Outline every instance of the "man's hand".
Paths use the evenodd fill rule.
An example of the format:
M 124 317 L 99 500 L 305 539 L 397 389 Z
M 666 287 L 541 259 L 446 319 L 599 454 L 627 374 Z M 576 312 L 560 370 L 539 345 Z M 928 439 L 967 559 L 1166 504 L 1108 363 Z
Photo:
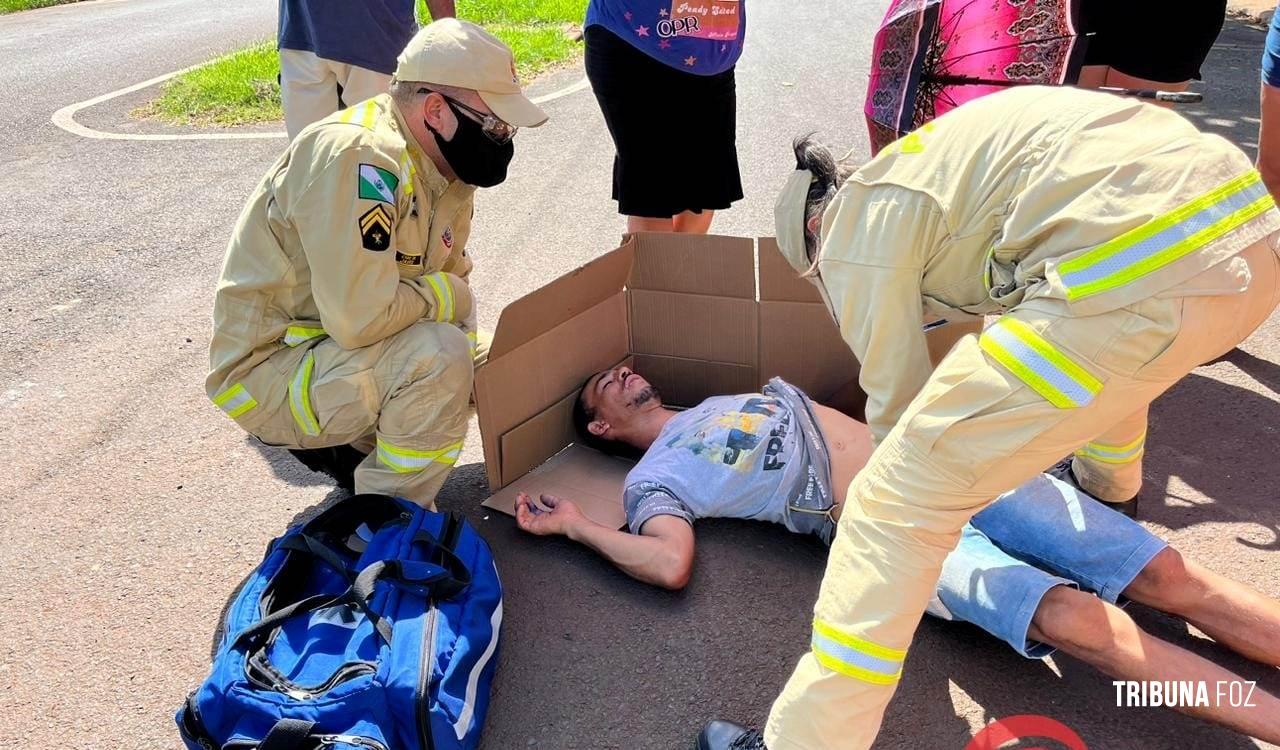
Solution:
M 572 501 L 546 494 L 540 496 L 541 503 L 551 510 L 544 510 L 526 493 L 518 493 L 516 503 L 516 520 L 520 529 L 536 535 L 569 535 L 573 528 L 589 521 Z

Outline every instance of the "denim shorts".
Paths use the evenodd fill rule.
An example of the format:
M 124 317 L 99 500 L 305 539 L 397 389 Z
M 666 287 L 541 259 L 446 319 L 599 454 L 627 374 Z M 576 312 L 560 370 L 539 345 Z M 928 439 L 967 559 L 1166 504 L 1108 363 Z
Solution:
M 1054 586 L 1066 585 L 1090 592 L 1112 604 L 1167 543 L 1134 522 L 1072 486 L 1047 475 L 1041 475 L 1004 495 L 978 514 L 964 528 L 959 546 L 946 558 L 930 614 L 972 623 L 1006 642 L 1026 658 L 1043 658 L 1054 651 L 1049 645 L 1028 640 L 1028 631 L 1034 614 L 1043 596 Z

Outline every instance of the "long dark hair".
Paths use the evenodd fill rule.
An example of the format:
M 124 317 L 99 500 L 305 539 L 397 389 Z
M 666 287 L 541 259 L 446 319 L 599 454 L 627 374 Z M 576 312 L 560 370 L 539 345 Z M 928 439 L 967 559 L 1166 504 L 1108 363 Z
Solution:
M 797 170 L 808 170 L 814 178 L 809 188 L 805 210 L 805 230 L 806 250 L 811 260 L 816 260 L 818 236 L 807 228 L 814 215 L 820 216 L 841 186 L 856 169 L 853 165 L 836 159 L 829 148 L 814 138 L 814 132 L 796 138 L 793 142 Z

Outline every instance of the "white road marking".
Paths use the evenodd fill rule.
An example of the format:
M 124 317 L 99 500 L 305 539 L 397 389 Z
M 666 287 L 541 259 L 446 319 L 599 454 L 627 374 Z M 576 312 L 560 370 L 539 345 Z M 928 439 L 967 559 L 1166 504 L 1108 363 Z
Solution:
M 100 131 L 80 124 L 74 119 L 74 115 L 81 110 L 160 83 L 187 72 L 203 66 L 209 63 L 201 63 L 147 80 L 112 92 L 64 107 L 55 112 L 52 117 L 53 124 L 73 134 L 86 138 L 108 140 L 162 141 L 209 140 L 238 140 L 288 137 L 285 132 L 255 133 L 203 133 L 181 134 L 131 134 Z
M 543 104 L 583 90 L 589 87 L 589 81 L 585 76 L 577 82 L 545 95 L 531 99 L 534 104 Z
M 139 90 L 156 85 L 182 74 L 213 62 L 209 61 L 178 70 L 59 109 L 51 117 L 53 124 L 66 131 L 85 138 L 104 140 L 159 141 L 223 140 L 279 139 L 288 137 L 285 132 L 185 133 L 180 134 L 124 133 L 101 131 L 78 123 L 74 118 L 77 112 Z M 584 77 L 576 82 L 560 89 L 532 100 L 536 104 L 543 104 L 586 89 L 589 85 L 588 80 Z

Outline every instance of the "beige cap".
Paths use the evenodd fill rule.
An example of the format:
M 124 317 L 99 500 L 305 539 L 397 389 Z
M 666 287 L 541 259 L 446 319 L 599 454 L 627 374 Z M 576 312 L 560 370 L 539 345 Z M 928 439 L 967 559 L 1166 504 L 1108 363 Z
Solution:
M 439 84 L 475 91 L 498 118 L 516 127 L 536 127 L 548 121 L 548 116 L 522 94 L 512 52 L 504 43 L 475 24 L 452 17 L 435 21 L 419 30 L 399 56 L 395 77 L 399 80 Z

